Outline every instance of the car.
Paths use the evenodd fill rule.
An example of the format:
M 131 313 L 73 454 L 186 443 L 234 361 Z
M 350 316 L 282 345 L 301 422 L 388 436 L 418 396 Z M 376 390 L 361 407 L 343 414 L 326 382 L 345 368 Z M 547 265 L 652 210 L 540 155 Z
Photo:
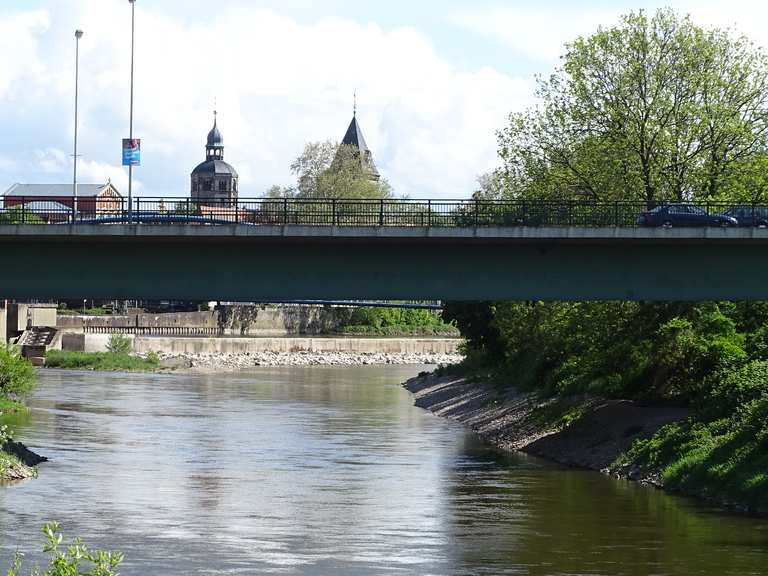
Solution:
M 739 205 L 731 208 L 723 214 L 737 219 L 739 226 L 746 227 L 755 227 L 764 228 L 768 227 L 768 206 L 744 205 Z
M 700 207 L 692 204 L 663 204 L 643 213 L 637 218 L 637 224 L 641 226 L 656 227 L 694 227 L 717 226 L 721 227 L 738 226 L 739 222 L 735 217 L 727 214 L 712 214 Z

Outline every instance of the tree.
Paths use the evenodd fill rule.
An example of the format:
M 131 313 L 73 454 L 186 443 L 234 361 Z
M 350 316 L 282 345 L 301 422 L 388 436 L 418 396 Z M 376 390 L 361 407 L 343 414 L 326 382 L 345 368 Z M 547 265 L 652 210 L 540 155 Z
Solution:
M 296 188 L 272 187 L 268 193 L 268 197 L 309 199 L 322 198 L 368 199 L 391 198 L 392 190 L 387 181 L 382 179 L 377 181 L 371 178 L 361 163 L 358 150 L 352 146 L 339 144 L 329 141 L 308 143 L 303 152 L 291 165 L 291 169 L 298 179 Z
M 537 92 L 540 102 L 537 108 L 511 116 L 509 125 L 499 133 L 499 153 L 504 164 L 501 172 L 507 194 L 532 197 L 604 200 L 642 200 L 650 205 L 663 200 L 718 199 L 729 194 L 731 186 L 739 179 L 738 168 L 768 150 L 768 64 L 764 54 L 745 39 L 721 30 L 705 30 L 665 8 L 651 17 L 642 11 L 625 15 L 619 24 L 567 45 L 562 67 L 547 79 L 540 79 Z

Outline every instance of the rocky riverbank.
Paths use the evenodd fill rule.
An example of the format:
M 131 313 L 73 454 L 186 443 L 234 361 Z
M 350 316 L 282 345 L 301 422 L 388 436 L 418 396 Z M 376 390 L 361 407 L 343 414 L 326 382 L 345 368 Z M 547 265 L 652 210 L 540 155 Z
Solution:
M 0 448 L 0 482 L 14 482 L 24 480 L 35 477 L 37 474 L 35 467 L 41 463 L 47 461 L 47 458 L 38 455 L 31 451 L 22 444 L 8 439 Z
M 631 401 L 609 400 L 583 396 L 556 400 L 543 400 L 533 393 L 525 393 L 512 389 L 501 393 L 488 384 L 475 382 L 456 376 L 439 376 L 432 374 L 411 379 L 403 385 L 415 396 L 415 404 L 438 415 L 463 423 L 487 442 L 504 449 L 521 451 L 566 465 L 597 470 L 623 478 L 649 483 L 660 486 L 658 475 L 651 471 L 642 471 L 629 467 L 613 467 L 614 462 L 638 439 L 651 436 L 663 426 L 687 418 L 688 410 L 675 407 L 643 406 Z
M 159 354 L 161 368 L 169 370 L 180 370 L 221 371 L 244 370 L 256 367 L 299 366 L 350 366 L 373 365 L 448 365 L 460 363 L 464 358 L 457 354 L 403 354 L 381 353 L 311 352 L 262 352 L 249 354 Z

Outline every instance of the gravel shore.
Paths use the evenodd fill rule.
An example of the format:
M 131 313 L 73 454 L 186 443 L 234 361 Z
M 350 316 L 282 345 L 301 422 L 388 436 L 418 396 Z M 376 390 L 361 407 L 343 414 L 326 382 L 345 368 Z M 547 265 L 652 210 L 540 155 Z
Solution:
M 336 352 L 323 353 L 305 352 L 278 353 L 273 351 L 253 354 L 220 354 L 160 355 L 161 367 L 174 370 L 185 369 L 212 371 L 222 371 L 241 370 L 256 367 L 299 366 L 351 366 L 374 365 L 446 365 L 459 363 L 463 360 L 463 356 L 448 354 L 399 354 L 377 353 L 368 354 Z

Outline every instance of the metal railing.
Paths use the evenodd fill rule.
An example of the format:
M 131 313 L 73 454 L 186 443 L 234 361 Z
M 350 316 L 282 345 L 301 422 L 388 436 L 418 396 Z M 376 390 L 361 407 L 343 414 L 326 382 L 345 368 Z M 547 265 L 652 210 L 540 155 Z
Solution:
M 649 209 L 645 202 L 622 202 L 447 200 L 274 199 L 270 198 L 239 200 L 135 197 L 130 212 L 126 199 L 77 197 L 24 197 L 10 196 L 4 198 L 0 211 L 0 224 L 53 225 L 94 224 L 175 224 L 273 226 L 299 225 L 307 226 L 368 227 L 507 227 L 533 226 L 633 227 L 643 224 L 637 219 Z M 718 215 L 737 209 L 757 222 L 763 215 L 768 222 L 768 204 L 685 203 L 706 215 Z

